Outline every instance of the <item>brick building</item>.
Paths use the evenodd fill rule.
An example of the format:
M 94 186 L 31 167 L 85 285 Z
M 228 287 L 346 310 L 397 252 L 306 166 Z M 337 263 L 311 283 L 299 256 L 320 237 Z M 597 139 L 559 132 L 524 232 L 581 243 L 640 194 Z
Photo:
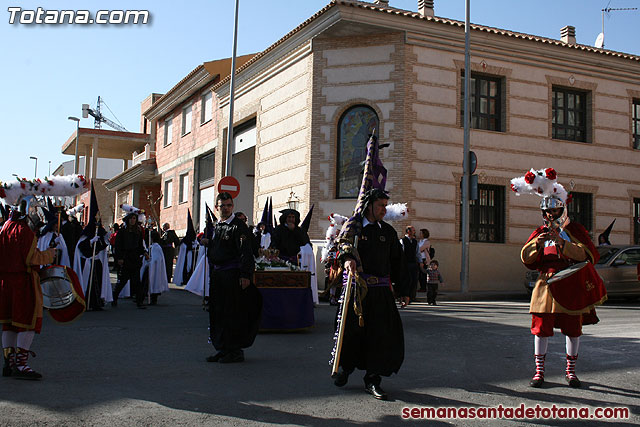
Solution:
M 380 154 L 389 172 L 387 187 L 394 202 L 408 202 L 411 219 L 394 224 L 400 235 L 407 224 L 429 229 L 449 290 L 457 290 L 460 261 L 460 180 L 462 173 L 463 125 L 464 23 L 434 16 L 433 2 L 418 1 L 418 12 L 395 9 L 382 0 L 375 3 L 335 0 L 262 52 L 237 64 L 231 173 L 241 181 L 241 195 L 235 205 L 256 221 L 268 195 L 273 197 L 275 212 L 284 207 L 292 190 L 300 199 L 302 215 L 315 203 L 315 213 L 310 232 L 312 239 L 322 239 L 330 212 L 349 215 L 354 207 L 367 133 L 374 129 L 382 142 L 391 144 Z M 637 170 L 640 165 L 640 57 L 576 44 L 574 28 L 565 26 L 561 39 L 556 40 L 472 24 L 471 37 L 472 119 L 471 148 L 478 156 L 479 199 L 471 205 L 470 291 L 520 291 L 524 269 L 519 262 L 520 248 L 533 229 L 541 223 L 537 197 L 517 197 L 510 191 L 509 180 L 532 168 L 554 167 L 559 173 L 559 181 L 575 194 L 569 213 L 596 236 L 616 217 L 612 243 L 630 243 L 638 240 L 637 216 L 640 211 L 640 187 Z M 157 133 L 156 161 L 165 195 L 161 217 L 182 230 L 186 209 L 202 210 L 201 200 L 214 200 L 213 184 L 226 172 L 226 137 L 229 109 L 229 76 L 215 70 L 219 60 L 198 67 L 144 113 Z M 202 122 L 203 111 L 211 92 L 211 120 Z
M 160 190 L 163 196 L 159 212 L 162 223 L 168 222 L 181 235 L 186 231 L 187 209 L 191 211 L 196 227 L 202 229 L 199 225 L 204 219 L 205 199 L 212 209 L 216 179 L 214 164 L 214 154 L 220 127 L 218 101 L 210 90 L 214 85 L 230 73 L 231 59 L 205 62 L 197 67 L 165 94 L 159 97 L 143 111 L 143 118 L 150 122 L 155 145 L 156 174 L 160 180 Z M 237 65 L 243 65 L 252 55 L 237 57 Z

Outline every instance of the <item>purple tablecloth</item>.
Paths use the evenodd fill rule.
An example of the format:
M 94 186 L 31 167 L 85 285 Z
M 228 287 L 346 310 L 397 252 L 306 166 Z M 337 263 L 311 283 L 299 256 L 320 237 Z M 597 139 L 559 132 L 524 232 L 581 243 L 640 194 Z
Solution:
M 314 309 L 311 290 L 310 288 L 277 288 L 258 288 L 263 297 L 262 319 L 261 320 L 260 329 L 265 330 L 289 330 L 307 328 L 314 325 Z

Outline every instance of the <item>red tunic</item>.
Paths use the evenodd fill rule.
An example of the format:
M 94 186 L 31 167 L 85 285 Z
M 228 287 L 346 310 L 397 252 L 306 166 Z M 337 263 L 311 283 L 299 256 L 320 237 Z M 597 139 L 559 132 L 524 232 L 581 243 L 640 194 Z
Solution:
M 0 321 L 3 325 L 3 330 L 30 331 L 40 332 L 42 321 L 42 292 L 38 275 L 39 265 L 48 264 L 53 261 L 53 253 L 48 251 L 42 252 L 37 249 L 37 241 L 35 236 L 24 220 L 8 220 L 0 232 Z
M 568 267 L 575 262 L 586 260 L 595 264 L 599 258 L 599 254 L 591 241 L 587 232 L 580 224 L 572 222 L 567 225 L 565 229 L 571 240 L 565 242 L 561 258 L 558 255 L 556 246 L 547 247 L 539 251 L 535 245 L 535 238 L 544 231 L 543 226 L 536 229 L 529 238 L 522 251 L 521 258 L 527 268 L 537 270 L 541 273 L 537 282 L 531 298 L 530 313 L 534 314 L 534 323 L 532 327 L 532 333 L 539 335 L 535 331 L 535 316 L 542 317 L 552 314 L 564 316 L 575 317 L 579 329 L 581 324 L 598 323 L 593 306 L 604 302 L 606 297 L 592 305 L 577 311 L 572 311 L 565 308 L 556 301 L 546 281 L 553 274 Z M 580 285 L 567 291 L 579 291 Z M 578 332 L 569 336 L 579 336 Z

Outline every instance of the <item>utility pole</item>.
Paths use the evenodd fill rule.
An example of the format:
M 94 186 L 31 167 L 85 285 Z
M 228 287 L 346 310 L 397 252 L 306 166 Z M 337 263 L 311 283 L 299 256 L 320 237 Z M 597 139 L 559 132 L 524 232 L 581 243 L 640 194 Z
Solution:
M 462 244 L 461 255 L 461 270 L 460 274 L 461 288 L 461 293 L 467 293 L 469 289 L 469 183 L 470 167 L 469 163 L 470 139 L 470 107 L 469 103 L 471 74 L 470 65 L 470 0 L 466 0 L 465 7 L 465 74 L 464 83 L 465 87 L 464 94 L 464 112 L 463 116 L 464 124 L 463 163 L 462 194 L 462 210 L 461 214 L 462 228 L 462 233 L 461 240 Z
M 231 175 L 232 164 L 233 136 L 233 126 L 234 104 L 235 80 L 236 61 L 237 43 L 238 18 L 239 4 L 239 0 L 235 0 L 235 18 L 234 25 L 233 48 L 230 81 L 229 119 L 228 123 L 227 142 L 226 148 L 227 154 L 225 175 L 227 176 Z

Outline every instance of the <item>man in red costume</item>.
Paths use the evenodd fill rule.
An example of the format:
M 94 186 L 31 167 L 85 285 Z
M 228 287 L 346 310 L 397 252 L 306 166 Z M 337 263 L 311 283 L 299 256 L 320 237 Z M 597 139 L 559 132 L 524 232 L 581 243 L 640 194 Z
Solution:
M 579 339 L 582 333 L 582 325 L 597 323 L 594 306 L 606 301 L 606 293 L 600 279 L 587 281 L 579 274 L 575 274 L 568 278 L 568 286 L 553 288 L 547 281 L 556 273 L 577 263 L 586 261 L 593 265 L 585 265 L 589 269 L 598 261 L 599 255 L 586 230 L 583 226 L 568 219 L 566 204 L 567 194 L 563 187 L 555 181 L 555 170 L 548 170 L 532 171 L 525 175 L 524 184 L 517 178 L 512 181 L 512 188 L 516 193 L 535 194 L 544 197 L 540 204 L 544 224 L 534 231 L 521 251 L 521 259 L 527 268 L 540 271 L 540 275 L 532 294 L 530 306 L 532 317 L 531 332 L 534 336 L 534 349 L 536 372 L 529 384 L 533 387 L 540 387 L 544 382 L 544 365 L 548 342 L 548 337 L 553 335 L 553 328 L 559 328 L 566 337 L 566 380 L 571 387 L 578 388 L 581 384 L 575 373 L 575 366 L 578 355 Z M 534 191 L 528 191 L 529 185 Z
M 36 236 L 27 224 L 27 218 L 24 213 L 14 209 L 0 232 L 0 323 L 2 323 L 2 344 L 4 356 L 3 376 L 12 376 L 23 379 L 39 379 L 43 376 L 31 369 L 27 363 L 29 354 L 36 356 L 30 349 L 35 333 L 40 333 L 42 323 L 43 301 L 38 271 L 40 265 L 52 264 L 56 249 L 38 250 Z

